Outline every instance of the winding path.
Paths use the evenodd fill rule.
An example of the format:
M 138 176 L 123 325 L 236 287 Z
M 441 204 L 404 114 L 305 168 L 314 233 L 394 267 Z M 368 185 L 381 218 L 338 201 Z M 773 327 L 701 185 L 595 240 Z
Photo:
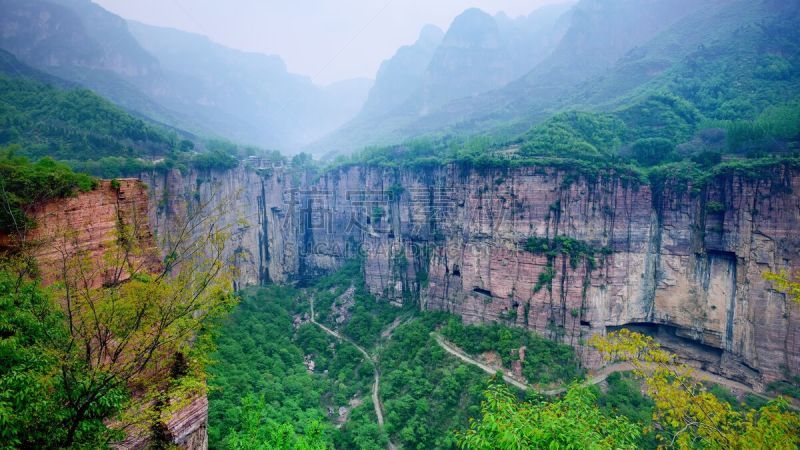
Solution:
M 502 371 L 504 380 L 520 389 L 525 390 L 533 389 L 530 385 L 519 380 L 513 377 L 504 369 L 483 363 L 473 358 L 447 341 L 438 333 L 432 333 L 434 336 L 437 342 L 445 351 L 467 363 L 475 366 L 487 373 L 492 375 Z
M 372 399 L 379 427 L 383 430 L 384 424 L 384 420 L 383 405 L 380 399 L 379 391 L 380 383 L 380 371 L 376 359 L 363 348 L 350 338 L 339 333 L 316 321 L 314 301 L 313 295 L 310 298 L 311 316 L 310 321 L 328 334 L 340 340 L 346 341 L 352 345 L 372 364 L 374 371 L 374 380 L 372 388 Z M 399 324 L 392 323 L 387 331 L 380 336 L 384 337 L 389 337 L 391 333 Z M 397 446 L 389 440 L 388 445 L 389 450 L 394 450 Z
M 465 362 L 479 368 L 485 372 L 493 375 L 498 372 L 502 372 L 504 380 L 522 390 L 531 390 L 547 396 L 558 395 L 567 391 L 566 387 L 547 390 L 541 390 L 512 376 L 506 369 L 486 364 L 473 358 L 462 350 L 446 340 L 438 333 L 434 332 L 433 335 L 440 346 L 447 352 Z M 752 394 L 767 400 L 772 398 L 757 391 L 746 385 L 700 369 L 692 369 L 692 377 L 700 381 L 712 382 L 723 386 Z M 604 381 L 613 373 L 631 371 L 635 368 L 629 363 L 615 363 L 602 368 L 582 384 L 582 386 L 596 385 Z M 791 409 L 796 409 L 793 405 Z

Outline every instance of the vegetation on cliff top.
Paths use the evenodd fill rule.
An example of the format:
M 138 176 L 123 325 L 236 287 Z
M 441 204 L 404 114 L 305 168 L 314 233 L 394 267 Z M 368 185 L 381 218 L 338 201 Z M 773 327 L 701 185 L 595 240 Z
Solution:
M 89 191 L 97 186 L 97 180 L 87 175 L 73 172 L 70 168 L 49 158 L 44 158 L 32 163 L 26 157 L 18 156 L 19 146 L 11 146 L 4 148 L 0 148 L 0 233 L 10 234 L 23 232 L 35 225 L 30 217 L 26 215 L 24 208 L 33 204 L 51 199 L 73 196 L 80 191 Z
M 752 118 L 741 118 L 728 120 L 703 118 L 700 112 L 685 100 L 670 94 L 656 94 L 615 113 L 595 113 L 572 111 L 558 114 L 514 140 L 498 140 L 487 137 L 447 137 L 409 141 L 401 145 L 368 148 L 349 157 L 339 157 L 330 164 L 330 170 L 357 164 L 391 168 L 430 168 L 452 163 L 475 169 L 502 169 L 531 166 L 551 167 L 593 180 L 605 173 L 638 183 L 659 183 L 672 178 L 690 183 L 697 188 L 720 174 L 735 173 L 754 178 L 770 177 L 775 167 L 782 164 L 800 168 L 800 103 L 795 100 L 768 107 Z
M 659 182 L 670 175 L 699 186 L 716 174 L 739 170 L 756 177 L 770 177 L 769 170 L 751 170 L 787 163 L 797 167 L 800 141 L 800 34 L 792 21 L 772 19 L 770 25 L 744 26 L 728 39 L 707 43 L 695 49 L 672 68 L 643 86 L 602 109 L 577 110 L 568 105 L 517 137 L 445 135 L 386 147 L 368 148 L 350 157 L 339 157 L 332 165 L 366 164 L 387 167 L 429 167 L 457 163 L 478 169 L 529 166 L 550 166 L 592 178 L 605 171 L 645 182 Z

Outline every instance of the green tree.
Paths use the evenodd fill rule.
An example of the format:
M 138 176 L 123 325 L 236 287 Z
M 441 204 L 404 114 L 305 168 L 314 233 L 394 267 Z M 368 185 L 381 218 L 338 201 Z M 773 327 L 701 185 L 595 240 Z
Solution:
M 729 403 L 720 399 L 693 378 L 691 368 L 678 362 L 674 355 L 660 348 L 653 338 L 624 329 L 603 337 L 595 336 L 590 343 L 601 352 L 607 361 L 622 361 L 630 363 L 634 368 L 634 373 L 645 381 L 647 393 L 654 401 L 655 410 L 653 419 L 656 429 L 660 430 L 657 435 L 663 444 L 684 449 L 697 448 L 722 449 L 795 449 L 800 443 L 800 416 L 790 411 L 786 399 L 779 398 L 758 409 L 737 410 Z
M 2 270 L 0 274 L 0 440 L 2 448 L 55 448 L 65 443 L 66 433 L 65 425 L 75 419 L 74 414 L 69 405 L 70 398 L 59 369 L 64 360 L 62 349 L 66 347 L 69 335 L 63 315 L 52 299 L 37 283 L 25 280 L 10 271 Z M 80 426 L 73 440 L 74 444 L 87 447 L 103 446 L 111 434 L 99 418 L 81 420 Z M 118 390 L 103 396 L 102 403 L 94 405 L 94 411 L 102 415 L 109 415 L 122 405 L 126 398 L 125 393 Z M 82 370 L 82 366 L 76 366 L 74 372 Z M 84 379 L 87 374 L 83 373 L 77 378 Z
M 633 158 L 641 165 L 646 166 L 653 166 L 669 160 L 674 150 L 675 146 L 673 142 L 668 139 L 662 138 L 645 138 L 640 139 L 633 143 L 631 150 Z
M 563 398 L 550 402 L 541 401 L 521 402 L 503 385 L 493 385 L 485 392 L 486 398 L 481 407 L 481 418 L 471 421 L 469 430 L 460 435 L 459 447 L 467 449 L 502 449 L 577 448 L 610 449 L 636 448 L 640 432 L 637 426 L 623 417 L 611 417 L 603 415 L 595 403 L 595 397 L 587 388 L 572 386 Z
M 24 208 L 36 203 L 58 198 L 71 196 L 80 191 L 88 191 L 97 186 L 97 180 L 85 174 L 76 174 L 66 166 L 56 162 L 47 157 L 32 163 L 26 157 L 15 156 L 20 150 L 19 146 L 10 146 L 5 148 L 0 148 L 0 231 L 12 235 L 24 235 L 26 231 L 35 225 L 25 214 Z
M 202 207 L 167 236 L 163 247 L 170 256 L 160 265 L 147 229 L 133 217 L 121 213 L 117 228 L 117 238 L 112 240 L 107 252 L 99 258 L 75 241 L 76 233 L 67 229 L 47 243 L 61 259 L 42 269 L 58 279 L 46 295 L 24 277 L 31 273 L 12 263 L 32 259 L 23 253 L 5 261 L 7 270 L 0 279 L 0 351 L 3 357 L 0 374 L 0 390 L 0 422 L 11 446 L 41 448 L 102 448 L 130 433 L 163 437 L 171 413 L 205 392 L 204 371 L 208 340 L 202 332 L 214 318 L 224 313 L 231 305 L 224 247 L 227 239 L 227 230 L 214 228 L 216 213 Z
M 322 450 L 332 447 L 324 434 L 325 426 L 317 420 L 309 421 L 300 425 L 305 433 L 297 433 L 294 425 L 289 423 L 278 423 L 271 418 L 270 407 L 263 397 L 257 398 L 251 394 L 244 398 L 239 408 L 240 430 L 231 432 L 225 439 L 226 446 L 232 449 L 239 450 Z

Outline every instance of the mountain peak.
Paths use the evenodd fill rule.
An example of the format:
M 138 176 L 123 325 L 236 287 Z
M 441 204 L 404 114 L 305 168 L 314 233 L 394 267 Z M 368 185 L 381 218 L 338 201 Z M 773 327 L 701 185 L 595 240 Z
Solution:
M 420 30 L 419 36 L 417 40 L 417 44 L 432 45 L 438 45 L 441 41 L 445 34 L 443 30 L 437 26 L 431 24 L 427 24 Z
M 497 23 L 493 17 L 480 9 L 475 8 L 471 8 L 466 10 L 454 19 L 444 38 L 442 44 L 449 47 L 484 48 L 492 48 L 498 46 L 498 36 L 499 32 Z

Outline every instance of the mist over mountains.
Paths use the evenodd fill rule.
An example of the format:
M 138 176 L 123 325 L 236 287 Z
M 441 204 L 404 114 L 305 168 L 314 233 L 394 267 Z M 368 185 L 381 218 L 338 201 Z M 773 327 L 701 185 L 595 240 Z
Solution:
M 543 8 L 515 21 L 502 16 L 492 18 L 475 11 L 467 11 L 456 19 L 426 68 L 418 89 L 399 107 L 384 115 L 363 114 L 310 148 L 321 151 L 347 152 L 366 145 L 395 143 L 411 137 L 448 134 L 461 135 L 489 134 L 511 136 L 527 130 L 532 125 L 565 108 L 604 110 L 629 98 L 640 88 L 659 79 L 667 80 L 671 71 L 701 47 L 728 44 L 744 29 L 765 25 L 779 18 L 797 16 L 797 4 L 771 1 L 701 0 L 596 1 L 584 0 L 570 6 Z M 379 72 L 373 89 L 379 89 L 385 81 L 385 75 Z M 472 40 L 458 39 L 465 35 L 471 36 Z M 732 53 L 741 50 L 732 46 Z
M 237 51 L 214 43 L 199 35 L 126 21 L 87 0 L 49 0 L 45 1 L 3 0 L 0 5 L 4 13 L 0 21 L 0 47 L 15 55 L 21 61 L 37 69 L 94 90 L 131 112 L 199 135 L 221 137 L 243 143 L 269 147 L 292 148 L 320 137 L 353 116 L 361 107 L 372 82 L 364 79 L 350 80 L 323 87 L 314 85 L 309 78 L 288 73 L 280 57 Z
M 0 0 L 0 441 L 3 448 L 365 449 L 624 448 L 800 448 L 800 78 L 800 1 L 772 0 L 498 0 L 390 1 L 358 32 L 375 3 L 365 0 L 191 2 L 143 0 Z M 333 80 L 375 69 L 374 79 L 346 79 L 323 86 L 313 80 Z M 497 11 L 498 6 L 532 8 L 516 18 Z M 200 34 L 144 23 L 150 21 L 199 30 Z M 244 50 L 282 48 L 282 56 Z
M 420 136 L 475 135 L 515 136 L 565 108 L 604 111 L 627 102 L 648 86 L 665 86 L 674 73 L 698 49 L 728 43 L 744 30 L 798 14 L 795 2 L 723 0 L 584 0 L 541 7 L 524 17 L 510 18 L 502 13 L 492 16 L 478 9 L 468 9 L 454 19 L 446 31 L 430 25 L 422 29 L 416 42 L 400 48 L 382 64 L 373 81 L 365 79 L 348 80 L 321 87 L 307 77 L 289 73 L 281 57 L 233 50 L 197 34 L 124 20 L 88 0 L 0 0 L 0 46 L 26 65 L 49 75 L 93 90 L 135 115 L 193 134 L 293 152 L 304 150 L 319 155 L 346 154 L 370 145 L 392 144 Z M 6 72 L 13 75 L 19 71 L 6 62 Z

